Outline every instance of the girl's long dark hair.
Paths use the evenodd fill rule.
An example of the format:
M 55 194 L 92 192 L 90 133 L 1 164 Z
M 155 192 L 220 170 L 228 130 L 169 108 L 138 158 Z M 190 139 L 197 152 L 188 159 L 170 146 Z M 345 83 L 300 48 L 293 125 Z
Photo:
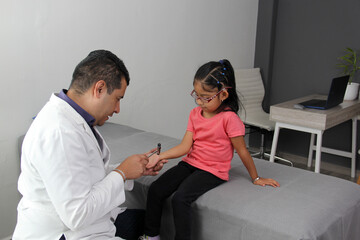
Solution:
M 231 64 L 227 59 L 223 59 L 218 62 L 212 61 L 205 64 L 200 67 L 197 71 L 194 78 L 194 82 L 198 81 L 202 83 L 202 87 L 206 90 L 207 89 L 211 90 L 218 89 L 218 91 L 225 87 L 229 87 L 227 90 L 229 94 L 228 98 L 222 102 L 217 111 L 219 112 L 226 111 L 232 111 L 238 114 L 240 101 L 236 89 L 236 84 L 234 72 L 233 68 Z

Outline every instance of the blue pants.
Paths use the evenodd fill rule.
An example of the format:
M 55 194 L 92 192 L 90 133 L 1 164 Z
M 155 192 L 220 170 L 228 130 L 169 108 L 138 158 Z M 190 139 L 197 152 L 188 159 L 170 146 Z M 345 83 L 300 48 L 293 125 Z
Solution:
M 145 210 L 139 209 L 128 209 L 117 216 L 115 223 L 116 229 L 116 236 L 120 237 L 127 240 L 137 240 L 139 236 L 143 234 L 144 224 Z
M 145 217 L 145 234 L 149 236 L 154 236 L 159 235 L 163 203 L 170 196 L 175 192 L 172 198 L 172 204 L 176 234 L 175 240 L 187 240 L 191 239 L 191 227 L 192 223 L 191 210 L 191 204 L 200 196 L 206 192 L 225 182 L 225 181 L 208 172 L 201 170 L 181 161 L 178 165 L 168 170 L 162 175 L 150 186 L 147 199 L 147 207 Z

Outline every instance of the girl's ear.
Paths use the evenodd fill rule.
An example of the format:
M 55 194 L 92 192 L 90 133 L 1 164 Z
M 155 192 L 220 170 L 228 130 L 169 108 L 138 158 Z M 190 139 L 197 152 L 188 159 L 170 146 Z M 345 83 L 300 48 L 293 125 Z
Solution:
M 229 96 L 229 94 L 227 90 L 226 89 L 224 90 L 220 93 L 220 100 L 222 101 L 226 100 Z

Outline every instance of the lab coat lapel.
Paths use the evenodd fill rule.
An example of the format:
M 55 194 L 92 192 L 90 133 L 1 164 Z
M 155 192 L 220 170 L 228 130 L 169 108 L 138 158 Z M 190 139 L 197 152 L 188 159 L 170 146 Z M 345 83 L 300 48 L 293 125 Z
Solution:
M 100 133 L 96 127 L 94 125 L 94 129 L 96 133 L 99 137 L 100 145 L 98 144 L 100 150 L 102 154 L 103 160 L 106 167 L 108 163 L 110 158 L 110 151 L 105 141 Z M 100 147 L 101 145 L 101 149 Z
M 85 123 L 84 126 L 86 132 L 91 138 L 95 145 L 96 145 L 100 155 L 101 155 L 105 166 L 107 166 L 110 158 L 110 152 L 108 147 L 100 133 L 94 125 L 93 129 L 94 127 L 94 130 L 98 136 L 98 140 L 91 129 L 88 125 L 89 124 Z
M 89 135 L 96 146 L 101 156 L 102 154 L 103 156 L 103 152 L 98 141 L 96 137 L 92 131 L 89 125 L 85 122 L 84 121 L 83 126 L 87 134 Z M 100 134 L 97 132 L 99 136 L 99 141 L 105 142 L 104 141 Z M 95 127 L 94 126 L 95 131 L 97 131 Z M 104 145 L 103 143 L 102 145 Z
M 83 117 L 78 113 L 68 104 L 66 102 L 59 98 L 54 94 L 51 97 L 50 101 L 55 102 L 53 103 L 58 105 L 58 106 L 63 108 L 76 123 L 82 126 L 84 130 L 89 136 L 92 140 L 94 144 L 97 148 L 99 152 L 99 153 L 102 157 L 105 164 L 109 159 L 109 151 L 107 145 L 106 145 L 104 140 L 101 135 L 97 130 L 95 126 L 94 128 L 95 130 L 99 136 L 99 138 L 102 143 L 102 147 L 101 148 L 95 136 L 90 127 Z

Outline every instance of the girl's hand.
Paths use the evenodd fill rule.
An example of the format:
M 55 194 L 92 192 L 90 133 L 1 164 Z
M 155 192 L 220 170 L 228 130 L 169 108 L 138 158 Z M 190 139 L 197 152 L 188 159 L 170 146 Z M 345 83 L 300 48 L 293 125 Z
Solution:
M 255 181 L 254 184 L 257 185 L 264 186 L 268 185 L 274 187 L 280 187 L 280 185 L 276 180 L 269 178 L 260 178 L 260 179 Z
M 164 164 L 168 162 L 168 160 L 161 160 L 152 168 L 146 168 L 145 173 L 144 171 L 144 175 L 148 175 L 153 176 L 157 175 L 161 169 L 162 169 Z
M 156 153 L 154 154 L 148 158 L 149 160 L 148 164 L 146 166 L 147 170 L 148 169 L 155 167 L 160 160 L 160 158 L 158 154 Z M 158 149 L 155 148 L 150 151 L 151 152 L 146 153 L 147 157 L 148 156 L 152 153 Z
M 158 172 L 163 168 L 164 164 L 165 164 L 169 161 L 165 159 L 164 159 L 162 160 L 161 160 L 153 167 L 154 171 Z

